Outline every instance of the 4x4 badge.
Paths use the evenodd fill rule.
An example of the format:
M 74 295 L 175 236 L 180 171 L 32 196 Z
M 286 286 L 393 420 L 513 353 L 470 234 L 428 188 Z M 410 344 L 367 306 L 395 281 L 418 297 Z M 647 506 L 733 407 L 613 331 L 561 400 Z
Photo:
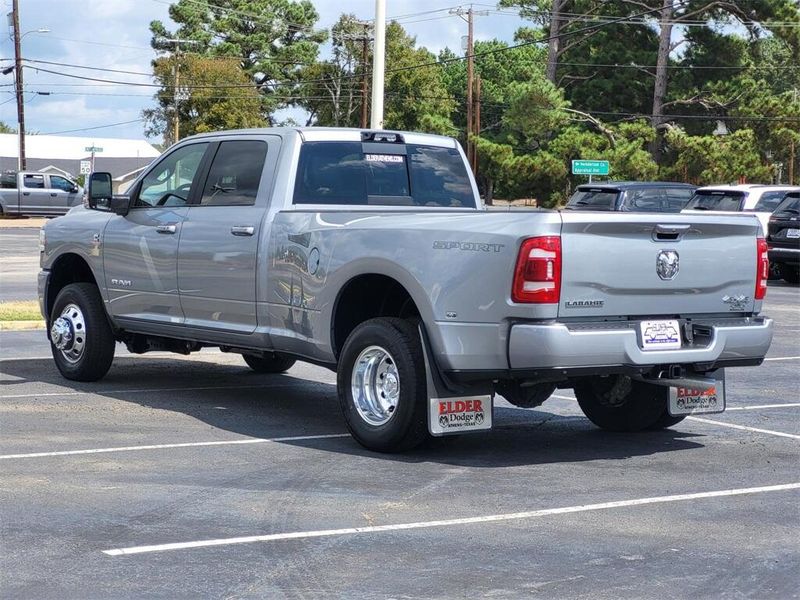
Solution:
M 675 278 L 679 271 L 679 256 L 676 250 L 662 250 L 657 254 L 656 267 L 656 271 L 659 277 L 663 280 L 671 280 Z

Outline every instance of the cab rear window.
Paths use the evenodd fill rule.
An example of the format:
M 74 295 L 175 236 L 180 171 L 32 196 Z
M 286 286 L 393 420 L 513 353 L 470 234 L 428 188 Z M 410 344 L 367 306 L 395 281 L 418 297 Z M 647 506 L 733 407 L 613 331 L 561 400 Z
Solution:
M 686 209 L 721 211 L 740 211 L 745 197 L 744 192 L 714 191 L 697 191 L 687 205 Z
M 302 145 L 294 192 L 294 204 L 305 204 L 459 207 L 475 208 L 475 200 L 465 164 L 459 152 L 454 148 L 407 144 L 363 144 L 359 142 L 308 142 Z
M 566 206 L 566 209 L 575 210 L 611 211 L 615 210 L 616 202 L 620 192 L 617 190 L 613 190 L 598 188 L 578 188 L 569 200 Z

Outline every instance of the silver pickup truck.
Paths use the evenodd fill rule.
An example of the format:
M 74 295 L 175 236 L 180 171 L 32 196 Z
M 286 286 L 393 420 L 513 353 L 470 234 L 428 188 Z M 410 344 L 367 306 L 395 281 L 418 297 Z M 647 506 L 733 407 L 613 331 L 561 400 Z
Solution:
M 57 216 L 66 214 L 72 207 L 81 204 L 83 191 L 75 182 L 63 176 L 49 173 L 29 172 L 12 172 L 4 172 L 0 178 L 0 215 L 32 215 Z
M 195 136 L 176 144 L 140 176 L 127 196 L 112 196 L 109 174 L 92 174 L 87 205 L 47 224 L 41 232 L 40 300 L 57 369 L 67 378 L 88 382 L 102 378 L 111 366 L 117 341 L 136 353 L 167 350 L 186 354 L 209 346 L 240 355 L 258 373 L 280 373 L 302 359 L 337 371 L 338 395 L 348 428 L 361 445 L 381 452 L 412 448 L 428 437 L 491 429 L 495 392 L 519 407 L 537 407 L 558 388 L 573 388 L 582 411 L 597 425 L 608 430 L 634 431 L 672 426 L 693 412 L 721 412 L 725 403 L 724 368 L 761 364 L 772 340 L 772 320 L 759 316 L 768 273 L 767 249 L 757 218 L 676 214 L 598 213 L 544 211 L 488 212 L 483 208 L 460 145 L 453 139 L 416 133 L 309 128 L 229 131 Z

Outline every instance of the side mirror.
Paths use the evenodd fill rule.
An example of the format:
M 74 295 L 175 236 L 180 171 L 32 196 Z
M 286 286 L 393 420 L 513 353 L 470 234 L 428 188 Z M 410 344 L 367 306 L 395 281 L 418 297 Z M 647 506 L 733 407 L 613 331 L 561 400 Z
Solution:
M 79 191 L 79 187 L 77 184 L 73 184 L 69 191 L 72 193 L 76 193 Z
M 94 172 L 90 174 L 87 185 L 87 190 L 88 208 L 96 210 L 110 210 L 109 204 L 113 195 L 112 190 L 112 177 L 110 173 L 106 172 Z

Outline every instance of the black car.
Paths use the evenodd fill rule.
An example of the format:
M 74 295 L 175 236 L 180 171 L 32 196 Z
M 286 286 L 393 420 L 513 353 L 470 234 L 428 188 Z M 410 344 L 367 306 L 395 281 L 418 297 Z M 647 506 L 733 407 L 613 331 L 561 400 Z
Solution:
M 769 260 L 783 279 L 791 283 L 800 283 L 800 191 L 788 193 L 775 210 L 769 220 L 767 240 L 769 249 Z
M 579 185 L 564 208 L 570 210 L 595 211 L 661 212 L 666 213 L 678 213 L 687 204 L 697 186 L 683 183 L 669 182 L 605 182 Z

